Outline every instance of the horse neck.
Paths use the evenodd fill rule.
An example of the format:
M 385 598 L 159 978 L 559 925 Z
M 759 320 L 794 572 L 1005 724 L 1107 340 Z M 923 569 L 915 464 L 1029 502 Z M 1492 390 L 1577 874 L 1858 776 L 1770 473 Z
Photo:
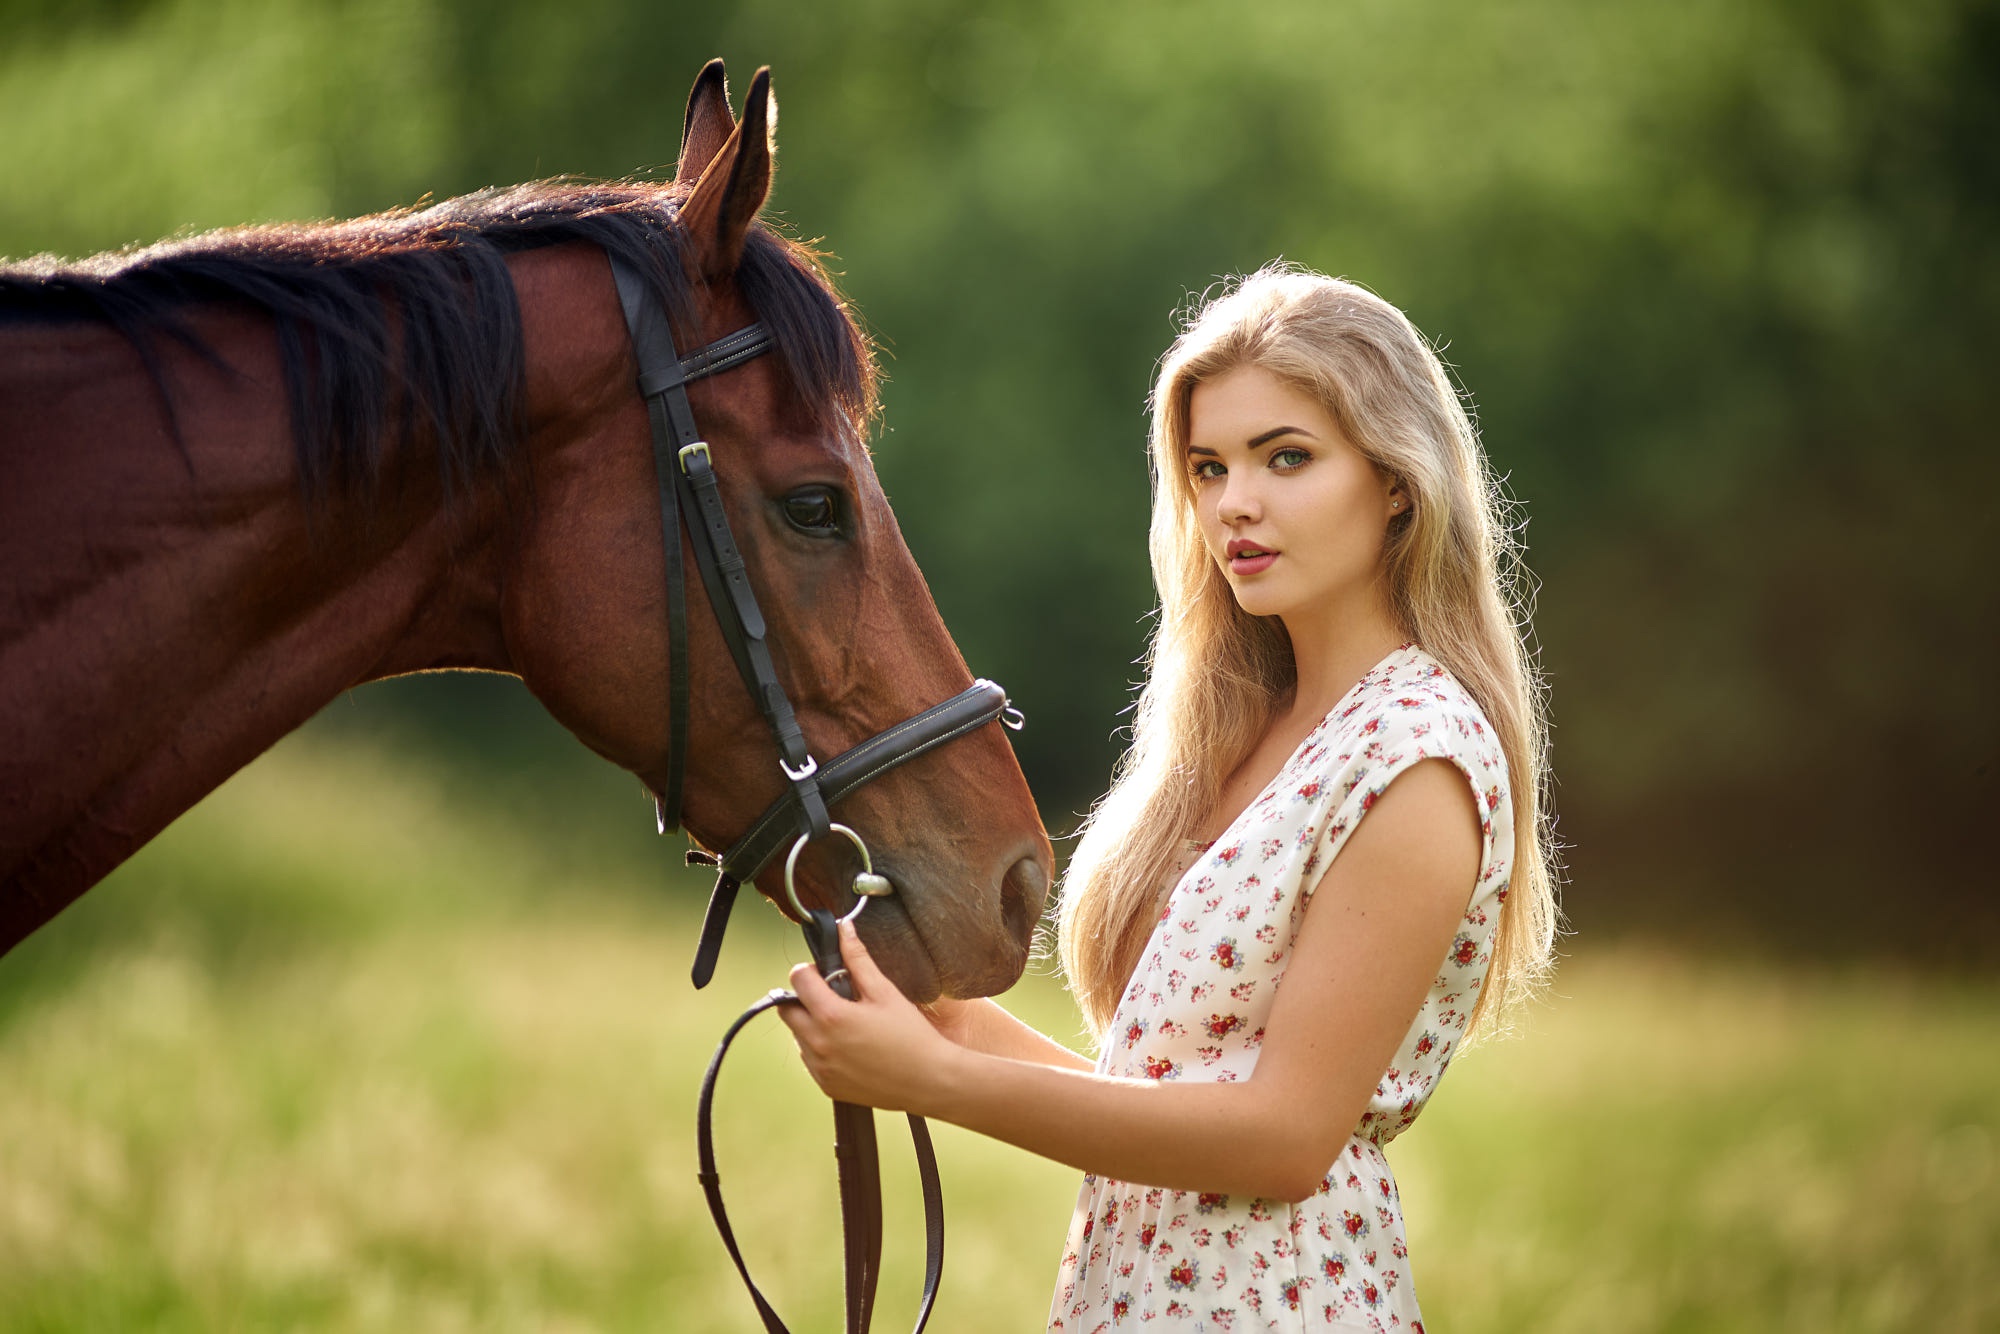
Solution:
M 0 329 L 0 569 L 8 571 L 0 600 L 0 951 L 25 936 L 195 802 L 342 691 L 364 680 L 429 667 L 508 668 L 494 607 L 491 542 L 497 499 L 443 506 L 428 448 L 420 443 L 391 456 L 376 500 L 335 500 L 313 514 L 300 497 L 275 342 L 267 320 L 210 311 L 191 320 L 229 367 L 223 370 L 163 338 L 159 344 L 181 442 L 177 443 L 159 393 L 129 342 L 95 325 Z

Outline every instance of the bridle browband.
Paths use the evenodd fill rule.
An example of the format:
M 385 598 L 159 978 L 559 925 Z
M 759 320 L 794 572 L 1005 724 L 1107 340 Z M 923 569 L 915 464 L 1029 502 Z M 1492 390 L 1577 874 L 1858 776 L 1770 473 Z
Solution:
M 685 356 L 678 353 L 664 306 L 637 270 L 613 255 L 610 262 L 639 372 L 637 385 L 648 406 L 664 542 L 669 644 L 669 751 L 666 790 L 655 798 L 660 833 L 679 827 L 689 738 L 690 690 L 682 514 L 698 572 L 738 673 L 773 732 L 787 788 L 722 855 L 689 852 L 689 863 L 712 865 L 717 871 L 692 970 L 696 988 L 710 981 L 739 887 L 762 872 L 789 845 L 785 888 L 817 966 L 837 993 L 852 998 L 852 985 L 840 957 L 834 914 L 800 904 L 793 881 L 798 853 L 807 843 L 838 831 L 857 846 L 865 872 L 854 883 L 857 896 L 892 894 L 894 885 L 874 872 L 866 845 L 854 831 L 831 820 L 827 807 L 887 771 L 998 719 L 1017 729 L 1021 721 L 1001 688 L 987 679 L 820 764 L 814 759 L 772 662 L 763 619 L 726 516 L 709 450 L 695 422 L 686 386 L 775 350 L 775 340 L 763 323 L 754 323 Z M 863 1334 L 871 1320 L 881 1246 L 881 1200 L 872 1110 L 836 1101 L 834 1108 L 846 1263 L 845 1308 L 848 1334 Z M 785 1327 L 750 1277 L 724 1210 L 714 1159 L 711 1108 L 716 1079 L 728 1047 L 750 1018 L 797 998 L 775 991 L 740 1017 L 724 1036 L 704 1077 L 698 1111 L 699 1174 L 715 1224 L 769 1334 L 786 1334 Z M 915 1334 L 928 1322 L 941 1277 L 943 1250 L 942 1197 L 928 1131 L 920 1117 L 910 1116 L 926 1216 L 926 1272 Z M 849 918 L 869 901 L 859 896 Z

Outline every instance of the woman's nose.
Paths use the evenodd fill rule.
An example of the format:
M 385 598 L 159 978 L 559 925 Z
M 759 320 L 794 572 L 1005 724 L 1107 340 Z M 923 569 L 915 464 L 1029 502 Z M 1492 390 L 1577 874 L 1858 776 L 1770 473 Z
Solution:
M 1248 521 L 1258 518 L 1259 506 L 1253 489 L 1247 482 L 1240 480 L 1233 472 L 1223 481 L 1223 488 L 1218 501 L 1218 518 L 1226 524 Z

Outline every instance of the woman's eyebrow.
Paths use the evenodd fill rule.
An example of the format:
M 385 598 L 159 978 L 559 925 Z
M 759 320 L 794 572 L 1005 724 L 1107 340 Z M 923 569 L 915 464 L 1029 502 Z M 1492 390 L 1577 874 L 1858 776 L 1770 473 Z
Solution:
M 1246 447 L 1253 450 L 1284 436 L 1289 435 L 1299 435 L 1315 439 L 1310 431 L 1294 426 L 1282 425 L 1270 429 L 1248 440 Z M 1185 448 L 1185 454 L 1215 456 L 1216 451 L 1202 446 L 1190 445 Z
M 1266 431 L 1248 441 L 1247 448 L 1255 449 L 1285 435 L 1296 434 L 1310 437 L 1311 433 L 1302 428 L 1286 425 L 1281 425 Z
M 1274 426 L 1259 436 L 1253 436 L 1245 447 L 1255 450 L 1283 436 L 1303 436 L 1308 440 L 1319 440 L 1317 436 L 1302 426 Z M 1217 454 L 1205 444 L 1190 444 L 1183 454 L 1205 454 L 1211 459 Z

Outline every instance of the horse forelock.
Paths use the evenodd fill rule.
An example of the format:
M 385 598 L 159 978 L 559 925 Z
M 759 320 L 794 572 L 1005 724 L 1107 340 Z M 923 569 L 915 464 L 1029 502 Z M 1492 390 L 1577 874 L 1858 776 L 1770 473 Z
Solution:
M 97 319 L 133 340 L 171 408 L 173 395 L 152 345 L 160 336 L 182 341 L 220 363 L 183 317 L 200 302 L 248 304 L 273 318 L 286 390 L 301 486 L 310 498 L 373 485 L 387 448 L 427 432 L 434 440 L 446 490 L 508 470 L 525 435 L 526 374 L 520 309 L 505 260 L 510 254 L 574 241 L 596 245 L 644 274 L 667 310 L 683 351 L 697 345 L 699 295 L 685 275 L 678 210 L 686 189 L 660 183 L 554 180 L 483 190 L 430 205 L 332 222 L 247 225 L 69 261 L 43 257 L 0 267 L 0 320 Z M 737 277 L 748 305 L 770 329 L 789 380 L 815 421 L 865 432 L 876 410 L 877 371 L 869 342 L 830 280 L 816 250 L 759 224 L 750 234 Z

